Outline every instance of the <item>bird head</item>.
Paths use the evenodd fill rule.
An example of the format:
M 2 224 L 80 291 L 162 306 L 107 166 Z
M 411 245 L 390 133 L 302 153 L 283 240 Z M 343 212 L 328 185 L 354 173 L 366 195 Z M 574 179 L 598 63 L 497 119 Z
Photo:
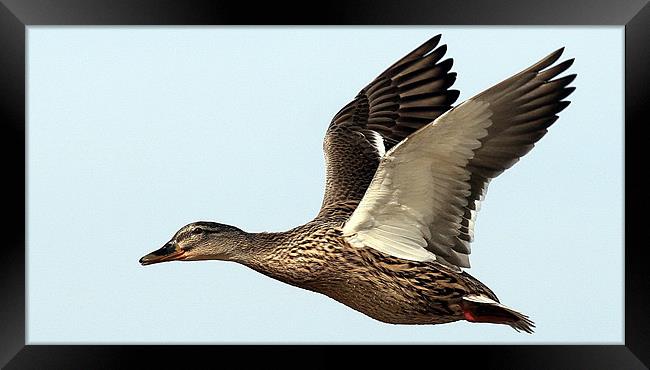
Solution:
M 158 249 L 142 257 L 139 261 L 142 265 L 148 265 L 162 262 L 173 261 L 214 260 L 227 260 L 234 256 L 239 246 L 246 237 L 246 233 L 235 227 L 228 225 L 211 222 L 207 222 L 201 221 L 192 223 L 183 227 L 174 235 L 172 239 Z

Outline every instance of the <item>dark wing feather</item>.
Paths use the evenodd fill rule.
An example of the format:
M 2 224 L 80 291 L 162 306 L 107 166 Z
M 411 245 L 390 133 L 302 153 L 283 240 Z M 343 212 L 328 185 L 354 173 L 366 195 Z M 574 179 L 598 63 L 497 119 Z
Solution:
M 337 113 L 328 128 L 324 141 L 327 175 L 325 193 L 320 215 L 327 215 L 334 210 L 349 214 L 363 196 L 377 168 L 380 159 L 384 152 L 449 109 L 458 97 L 458 91 L 448 89 L 455 82 L 456 74 L 449 72 L 453 63 L 452 59 L 441 60 L 446 52 L 446 44 L 437 47 L 441 36 L 437 35 L 423 44 L 395 63 L 359 92 L 355 99 Z
M 569 101 L 562 101 L 576 89 L 568 86 L 577 76 L 573 74 L 560 78 L 553 79 L 573 65 L 573 58 L 546 69 L 558 60 L 564 49 L 562 48 L 554 52 L 534 65 L 498 84 L 471 99 L 490 103 L 489 109 L 493 112 L 491 119 L 493 123 L 487 130 L 487 136 L 481 139 L 481 147 L 475 150 L 475 154 L 466 167 L 470 173 L 470 193 L 455 245 L 453 250 L 462 254 L 468 254 L 470 250 L 469 244 L 473 239 L 473 227 L 480 202 L 486 194 L 488 185 L 491 180 L 516 163 L 519 159 L 533 148 L 534 144 L 546 134 L 548 129 L 558 118 L 557 114 L 569 105 Z

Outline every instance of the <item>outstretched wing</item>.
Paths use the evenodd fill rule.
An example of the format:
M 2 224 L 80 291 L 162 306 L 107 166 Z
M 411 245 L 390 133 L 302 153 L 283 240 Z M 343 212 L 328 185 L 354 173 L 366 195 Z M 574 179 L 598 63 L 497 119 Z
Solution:
M 550 67 L 563 54 L 561 48 L 534 65 L 455 107 L 402 141 L 384 155 L 365 196 L 344 226 L 343 231 L 349 243 L 358 247 L 370 247 L 400 258 L 420 261 L 435 260 L 457 267 L 469 267 L 470 243 L 473 237 L 473 228 L 479 204 L 485 195 L 489 181 L 517 162 L 547 132 L 547 128 L 556 121 L 558 113 L 568 105 L 569 101 L 561 101 L 575 89 L 567 86 L 576 76 L 572 75 L 552 80 L 572 64 L 572 59 Z
M 440 34 L 429 40 L 394 64 L 358 93 L 355 99 L 337 113 L 328 128 L 324 141 L 324 148 L 326 163 L 326 187 L 320 215 L 326 215 L 333 210 L 351 213 L 363 196 L 376 171 L 380 160 L 384 153 L 413 132 L 432 121 L 448 110 L 458 97 L 458 91 L 448 89 L 455 82 L 456 74 L 449 72 L 453 63 L 452 59 L 441 60 L 446 51 L 446 45 L 437 46 L 440 39 Z

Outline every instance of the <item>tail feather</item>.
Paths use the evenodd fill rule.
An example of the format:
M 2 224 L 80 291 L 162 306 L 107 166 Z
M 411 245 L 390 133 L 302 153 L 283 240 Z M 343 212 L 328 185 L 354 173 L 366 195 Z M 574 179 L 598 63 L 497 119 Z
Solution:
M 506 324 L 510 326 L 517 331 L 523 331 L 527 333 L 533 333 L 534 323 L 530 320 L 528 316 L 507 307 L 487 297 L 480 295 L 468 295 L 463 298 L 462 304 L 465 320 L 472 322 L 476 322 Z

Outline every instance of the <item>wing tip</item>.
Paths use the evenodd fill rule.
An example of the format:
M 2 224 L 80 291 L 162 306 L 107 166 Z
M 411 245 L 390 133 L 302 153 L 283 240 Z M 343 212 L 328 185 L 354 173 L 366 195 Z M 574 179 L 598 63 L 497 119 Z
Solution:
M 432 45 L 432 47 L 434 47 L 438 44 L 441 39 L 442 35 L 442 33 L 439 33 L 428 39 L 425 43 L 426 44 Z
M 557 64 L 553 65 L 558 58 L 553 59 L 543 60 L 535 65 L 534 67 L 540 67 L 539 69 L 533 68 L 533 69 L 537 74 L 537 78 L 543 81 L 547 82 L 564 72 L 568 70 L 573 64 L 575 62 L 575 58 L 571 58 L 563 61 Z M 560 78 L 559 80 L 563 81 L 564 86 L 568 85 L 571 81 L 575 78 L 576 74 Z
M 564 51 L 566 47 L 562 47 L 549 54 L 523 72 L 536 72 L 538 73 L 548 67 L 552 65 L 560 58 Z
M 573 73 L 573 74 L 568 75 L 564 77 L 563 78 L 567 80 L 567 85 L 574 81 L 576 78 L 577 77 L 577 73 Z
M 547 63 L 545 67 L 551 65 L 557 61 L 561 56 L 563 53 L 565 49 L 564 45 L 563 47 L 560 48 L 551 53 L 546 57 L 542 59 L 542 63 L 543 62 Z
M 575 61 L 575 58 L 572 58 L 565 60 L 554 67 L 553 68 L 557 70 L 558 70 L 558 74 L 566 70 L 570 67 L 572 66 Z
M 448 105 L 451 105 L 455 103 L 456 102 L 460 95 L 460 91 L 455 89 L 450 89 L 446 91 L 449 101 L 448 99 Z
M 563 54 L 565 50 L 565 46 L 561 46 L 563 47 L 558 48 L 547 57 L 554 58 L 555 60 L 555 61 Z
M 571 102 L 572 101 L 567 100 L 563 100 L 558 103 L 558 108 L 556 113 L 555 114 L 559 113 L 565 109 L 567 107 L 568 107 Z
M 437 66 L 448 72 L 449 71 L 450 71 L 453 66 L 454 60 L 454 59 L 450 57 L 438 62 Z
M 400 68 L 407 64 L 419 59 L 423 58 L 433 52 L 440 50 L 440 59 L 446 52 L 446 45 L 444 44 L 437 49 L 436 48 L 441 40 L 442 34 L 437 34 L 429 39 L 394 63 L 381 73 L 377 78 L 385 77 L 395 73 Z
M 413 51 L 418 52 L 420 53 L 417 53 L 421 56 L 423 56 L 429 53 L 433 50 L 438 46 L 442 36 L 442 34 L 437 34 L 426 41 Z M 446 46 L 446 45 L 442 44 L 441 47 Z
M 448 47 L 447 44 L 443 44 L 441 45 L 436 47 L 436 49 L 432 52 L 436 52 L 440 54 L 441 56 L 441 57 L 445 55 L 447 51 Z

